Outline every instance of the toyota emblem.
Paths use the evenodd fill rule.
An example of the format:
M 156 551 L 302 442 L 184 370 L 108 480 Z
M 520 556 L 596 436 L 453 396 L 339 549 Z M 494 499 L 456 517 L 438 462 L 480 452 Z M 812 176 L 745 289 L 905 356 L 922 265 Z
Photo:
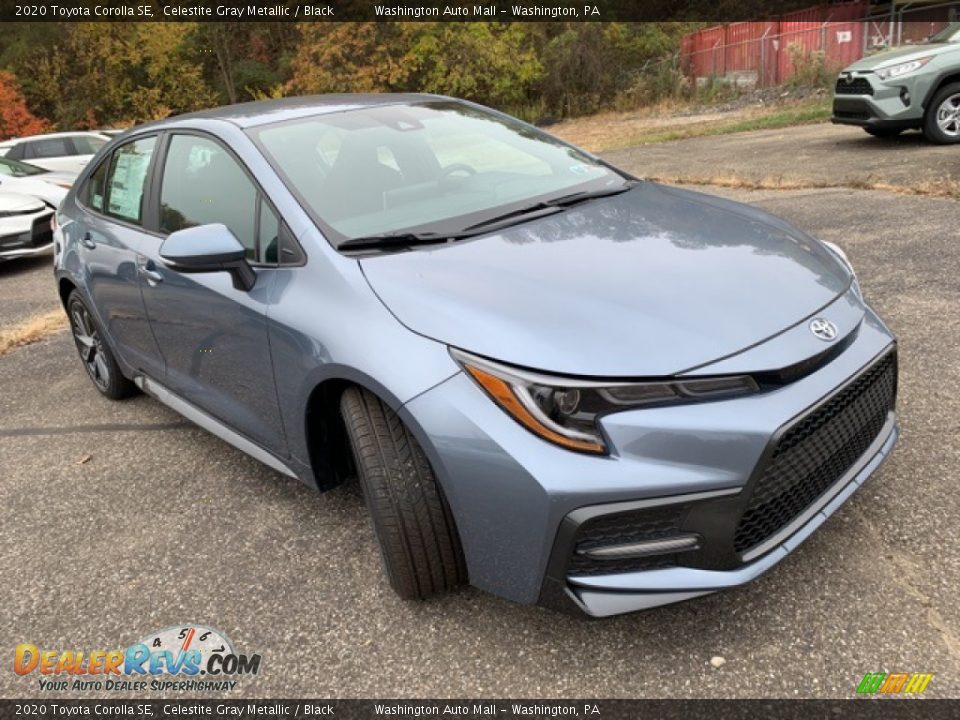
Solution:
M 834 340 L 838 334 L 837 326 L 832 322 L 823 318 L 816 318 L 810 322 L 810 329 L 813 334 L 820 339 L 828 342 Z

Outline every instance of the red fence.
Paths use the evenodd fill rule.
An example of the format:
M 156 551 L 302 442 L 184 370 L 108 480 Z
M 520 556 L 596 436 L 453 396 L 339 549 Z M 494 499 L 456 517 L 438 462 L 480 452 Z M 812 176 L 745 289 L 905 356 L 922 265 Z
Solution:
M 777 85 L 788 81 L 813 52 L 822 52 L 826 69 L 838 70 L 862 57 L 867 49 L 879 45 L 898 45 L 918 41 L 939 30 L 960 12 L 955 3 L 901 12 L 892 12 L 880 18 L 867 18 L 871 6 L 868 0 L 857 0 L 849 3 L 813 7 L 765 21 L 743 22 L 707 28 L 681 38 L 680 67 L 691 78 L 718 76 L 743 76 L 745 83 L 755 83 L 762 86 Z

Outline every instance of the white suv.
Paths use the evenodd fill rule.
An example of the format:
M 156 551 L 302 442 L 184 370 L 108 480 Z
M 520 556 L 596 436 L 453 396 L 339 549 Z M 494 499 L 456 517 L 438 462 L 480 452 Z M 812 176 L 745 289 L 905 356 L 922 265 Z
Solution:
M 0 156 L 15 160 L 27 161 L 33 165 L 53 171 L 60 171 L 78 174 L 92 157 L 110 138 L 100 133 L 88 132 L 66 132 L 64 133 L 53 133 L 17 138 L 0 143 Z

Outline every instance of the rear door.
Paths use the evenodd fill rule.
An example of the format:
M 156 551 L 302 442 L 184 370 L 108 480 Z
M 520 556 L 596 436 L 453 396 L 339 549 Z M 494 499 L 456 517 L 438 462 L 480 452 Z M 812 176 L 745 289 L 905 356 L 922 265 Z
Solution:
M 158 135 L 148 135 L 126 142 L 104 159 L 78 190 L 76 200 L 80 212 L 74 213 L 74 221 L 64 225 L 63 232 L 70 237 L 70 246 L 76 248 L 84 275 L 84 285 L 93 302 L 94 308 L 120 356 L 136 370 L 151 374 L 162 373 L 162 359 L 148 324 L 139 284 L 136 261 L 139 248 L 150 233 L 145 229 L 149 180 L 158 144 Z
M 160 255 L 161 237 L 153 238 L 141 246 L 142 291 L 150 323 L 165 362 L 165 375 L 158 379 L 177 394 L 275 454 L 287 455 L 268 342 L 266 312 L 270 286 L 276 276 L 276 244 L 269 235 L 276 235 L 276 216 L 239 160 L 220 141 L 203 134 L 175 132 L 168 135 L 159 184 L 159 228 L 161 236 L 189 227 L 213 223 L 224 223 L 247 249 L 247 257 L 258 277 L 251 291 L 235 290 L 227 272 L 181 274 L 166 267 Z

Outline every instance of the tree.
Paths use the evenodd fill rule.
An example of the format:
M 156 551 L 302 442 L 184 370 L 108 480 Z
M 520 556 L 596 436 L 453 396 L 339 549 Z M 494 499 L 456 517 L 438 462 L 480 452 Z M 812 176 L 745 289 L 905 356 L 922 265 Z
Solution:
M 543 72 L 542 64 L 528 41 L 528 35 L 522 25 L 485 22 L 466 23 L 439 23 L 421 24 L 410 52 L 416 71 L 415 76 L 418 87 L 425 92 L 455 96 L 506 109 L 514 109 L 528 101 L 530 90 Z
M 288 84 L 288 91 L 295 93 L 380 92 L 409 90 L 415 66 L 409 49 L 416 36 L 416 23 L 385 23 L 359 22 L 355 23 L 304 23 L 301 27 L 302 41 L 291 63 L 292 76 Z
M 46 120 L 37 117 L 29 111 L 19 85 L 14 75 L 6 71 L 0 71 L 0 140 L 16 137 L 41 133 L 49 129 L 49 124 Z
M 194 110 L 215 104 L 215 96 L 203 79 L 200 66 L 183 51 L 184 40 L 193 27 L 190 23 L 76 23 L 68 27 L 64 38 L 52 48 L 46 50 L 37 62 L 34 92 L 39 95 L 38 103 L 48 103 L 45 108 L 61 128 L 68 129 L 123 125 L 163 118 L 172 113 Z
M 542 67 L 522 25 L 484 22 L 464 23 L 421 22 L 417 23 L 309 23 L 302 26 L 302 42 L 291 64 L 292 74 L 287 90 L 298 93 L 359 92 L 423 92 L 452 95 L 508 109 L 526 102 L 530 90 L 542 72 Z

